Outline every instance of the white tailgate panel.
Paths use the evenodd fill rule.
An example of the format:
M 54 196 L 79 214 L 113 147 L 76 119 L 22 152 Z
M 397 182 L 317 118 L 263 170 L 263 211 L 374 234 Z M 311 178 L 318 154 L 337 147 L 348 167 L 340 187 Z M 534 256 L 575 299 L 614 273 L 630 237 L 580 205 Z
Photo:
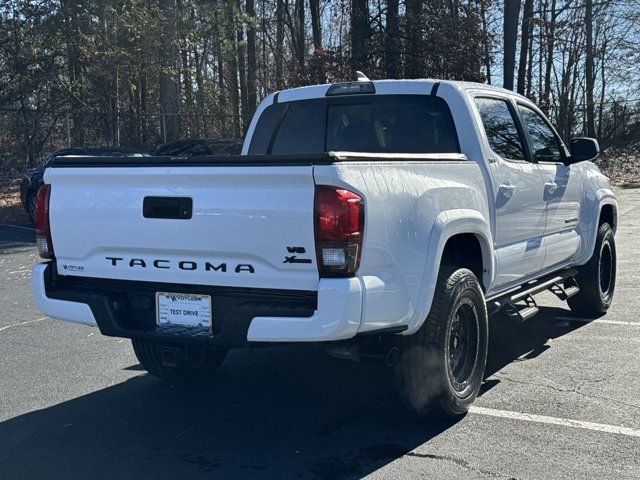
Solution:
M 311 166 L 225 167 L 208 166 L 202 167 L 53 168 L 47 171 L 46 181 L 52 184 L 50 215 L 54 249 L 59 274 L 114 279 L 243 287 L 307 290 L 318 290 L 318 276 L 315 256 L 313 219 L 314 185 Z M 193 198 L 193 217 L 187 220 L 143 218 L 143 200 L 145 196 L 188 197 Z M 287 247 L 304 248 L 305 253 L 289 253 Z M 284 261 L 294 255 L 295 263 Z M 212 269 L 223 264 L 226 268 Z M 309 259 L 310 263 L 299 262 Z

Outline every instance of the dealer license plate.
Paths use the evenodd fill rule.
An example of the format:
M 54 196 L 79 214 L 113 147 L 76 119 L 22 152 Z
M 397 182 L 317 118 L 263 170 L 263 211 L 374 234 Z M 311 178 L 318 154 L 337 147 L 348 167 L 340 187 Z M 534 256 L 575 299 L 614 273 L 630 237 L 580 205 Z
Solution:
M 211 327 L 212 314 L 211 309 L 211 296 L 207 295 L 162 292 L 156 292 L 156 319 L 158 325 L 173 325 Z

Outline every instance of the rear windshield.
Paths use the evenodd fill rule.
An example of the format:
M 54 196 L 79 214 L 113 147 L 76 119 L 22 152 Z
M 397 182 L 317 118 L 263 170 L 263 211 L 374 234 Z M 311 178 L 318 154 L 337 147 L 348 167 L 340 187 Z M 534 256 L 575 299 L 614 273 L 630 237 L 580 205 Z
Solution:
M 460 149 L 453 120 L 447 104 L 442 98 L 425 95 L 370 95 L 351 98 L 323 98 L 280 103 L 267 107 L 260 117 L 250 143 L 249 154 L 315 154 L 332 151 L 341 151 L 383 153 L 459 153 Z

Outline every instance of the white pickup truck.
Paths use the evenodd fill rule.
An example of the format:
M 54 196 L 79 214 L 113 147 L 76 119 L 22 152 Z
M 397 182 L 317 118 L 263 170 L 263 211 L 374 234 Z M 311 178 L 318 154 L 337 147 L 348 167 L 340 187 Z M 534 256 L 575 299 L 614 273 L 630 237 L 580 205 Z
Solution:
M 538 311 L 533 295 L 549 289 L 581 315 L 603 315 L 610 305 L 615 287 L 617 203 L 608 180 L 591 161 L 599 152 L 595 139 L 572 139 L 568 150 L 541 111 L 525 97 L 487 85 L 448 81 L 419 80 L 415 81 L 359 81 L 286 90 L 268 96 L 259 106 L 248 131 L 241 155 L 223 157 L 57 158 L 47 168 L 37 202 L 37 236 L 40 255 L 48 260 L 33 267 L 32 284 L 36 305 L 49 317 L 98 327 L 104 335 L 131 338 L 139 361 L 150 373 L 173 381 L 202 378 L 222 363 L 228 349 L 291 342 L 325 342 L 328 353 L 355 360 L 380 359 L 396 369 L 399 389 L 408 406 L 421 415 L 457 416 L 465 413 L 481 387 L 487 357 L 489 316 L 500 310 L 515 321 L 525 321 Z

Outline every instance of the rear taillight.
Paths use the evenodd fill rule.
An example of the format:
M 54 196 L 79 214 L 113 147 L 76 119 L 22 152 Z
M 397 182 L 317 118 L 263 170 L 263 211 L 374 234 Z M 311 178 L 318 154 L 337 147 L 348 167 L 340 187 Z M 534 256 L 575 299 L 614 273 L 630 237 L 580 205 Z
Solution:
M 320 277 L 346 277 L 353 276 L 358 268 L 362 247 L 364 223 L 364 206 L 362 197 L 350 191 L 330 186 L 316 186 L 315 195 L 315 233 L 317 260 Z
M 49 219 L 49 206 L 51 187 L 49 184 L 43 184 L 37 192 L 35 211 L 36 235 L 36 239 L 38 250 L 40 257 L 47 259 L 54 258 Z

